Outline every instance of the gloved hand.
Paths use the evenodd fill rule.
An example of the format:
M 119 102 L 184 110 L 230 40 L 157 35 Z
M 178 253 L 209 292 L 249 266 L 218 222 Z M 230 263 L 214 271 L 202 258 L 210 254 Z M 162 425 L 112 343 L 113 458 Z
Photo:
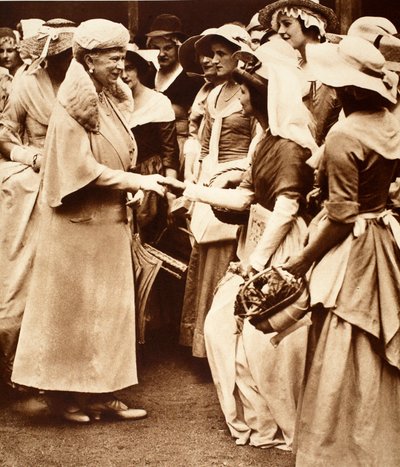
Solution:
M 32 167 L 35 172 L 39 172 L 42 162 L 42 156 L 37 148 L 24 146 L 16 146 L 10 151 L 10 158 L 12 161 L 21 163 L 26 165 Z

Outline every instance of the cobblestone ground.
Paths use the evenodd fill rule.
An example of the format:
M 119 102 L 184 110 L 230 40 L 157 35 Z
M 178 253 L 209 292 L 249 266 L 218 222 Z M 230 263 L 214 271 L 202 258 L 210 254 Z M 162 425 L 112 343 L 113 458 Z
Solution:
M 3 394 L 0 407 L 0 467 L 50 466 L 160 466 L 183 467 L 230 466 L 234 467 L 255 466 L 287 467 L 295 465 L 293 454 L 273 449 L 263 450 L 246 446 L 238 448 L 230 437 L 223 419 L 208 369 L 204 361 L 192 358 L 187 349 L 158 339 L 154 339 L 141 347 L 139 352 L 140 382 L 138 386 L 124 390 L 120 395 L 124 402 L 148 409 L 148 419 L 134 422 L 96 422 L 85 426 L 68 424 L 54 418 L 37 402 L 21 400 L 9 400 Z

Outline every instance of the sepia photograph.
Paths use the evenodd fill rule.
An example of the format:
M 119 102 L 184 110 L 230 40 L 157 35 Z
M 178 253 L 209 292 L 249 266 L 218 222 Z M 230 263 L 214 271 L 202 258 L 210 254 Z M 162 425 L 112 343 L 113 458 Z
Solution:
M 398 0 L 151 0 L 124 1 L 0 1 L 0 467 L 265 467 L 400 467 L 400 6 Z

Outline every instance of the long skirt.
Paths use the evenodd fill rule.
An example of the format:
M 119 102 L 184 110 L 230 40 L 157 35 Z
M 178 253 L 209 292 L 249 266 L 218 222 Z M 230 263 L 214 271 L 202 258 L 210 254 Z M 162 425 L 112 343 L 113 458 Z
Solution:
M 204 326 L 207 355 L 223 413 L 229 429 L 237 444 L 249 443 L 254 446 L 263 447 L 277 447 L 287 450 L 291 450 L 294 434 L 297 407 L 303 380 L 307 342 L 307 327 L 300 328 L 288 336 L 276 348 L 269 342 L 274 333 L 264 334 L 253 327 L 249 322 L 245 321 L 240 333 L 234 314 L 234 305 L 239 288 L 244 279 L 236 275 L 227 275 L 216 293 Z M 299 250 L 304 239 L 306 228 L 302 220 L 298 219 L 272 259 L 273 264 L 278 264 L 281 259 Z
M 400 465 L 400 371 L 388 363 L 378 355 L 368 334 L 337 316 L 333 312 L 320 310 L 313 313 L 312 341 L 316 341 L 305 387 L 304 395 L 298 417 L 296 466 L 375 467 L 396 467 Z
M 40 175 L 34 172 L 32 168 L 23 164 L 10 161 L 0 160 L 0 174 L 1 178 L 0 193 L 0 365 L 1 377 L 9 384 L 23 314 L 25 309 L 27 294 L 30 282 L 37 241 L 38 224 L 40 207 L 38 201 L 38 197 L 40 182 Z
M 66 214 L 43 205 L 34 267 L 13 368 L 12 379 L 15 383 L 44 390 L 92 393 L 107 393 L 137 384 L 134 288 L 131 227 L 121 217 L 126 206 L 108 203 L 95 199 L 100 207 L 93 218 L 73 218 Z
M 226 272 L 230 262 L 234 260 L 237 242 L 236 240 L 232 240 L 205 244 L 195 244 L 192 249 L 186 283 L 182 313 L 180 331 L 180 337 L 179 341 L 181 345 L 192 346 L 192 356 L 206 358 L 204 338 L 204 321 L 211 306 L 216 288 L 219 282 Z

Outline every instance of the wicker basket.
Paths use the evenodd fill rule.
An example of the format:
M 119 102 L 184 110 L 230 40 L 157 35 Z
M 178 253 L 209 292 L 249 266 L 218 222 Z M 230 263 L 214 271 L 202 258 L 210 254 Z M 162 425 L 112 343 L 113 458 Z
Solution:
M 217 173 L 210 180 L 208 186 L 212 187 L 227 188 L 236 188 L 240 183 L 241 177 L 245 171 L 245 169 L 237 167 L 233 167 Z M 238 225 L 244 225 L 248 222 L 250 210 L 248 209 L 241 211 L 212 206 L 213 213 L 219 221 L 227 224 Z M 224 183 L 221 183 L 221 179 L 225 178 L 228 180 Z M 232 180 L 229 180 L 230 176 Z
M 264 332 L 282 331 L 301 319 L 308 312 L 308 292 L 305 280 L 301 278 L 297 278 L 281 268 L 271 266 L 255 275 L 245 282 L 238 293 L 235 305 L 235 315 L 249 319 L 251 324 L 256 325 Z M 298 301 L 302 303 L 295 303 Z

